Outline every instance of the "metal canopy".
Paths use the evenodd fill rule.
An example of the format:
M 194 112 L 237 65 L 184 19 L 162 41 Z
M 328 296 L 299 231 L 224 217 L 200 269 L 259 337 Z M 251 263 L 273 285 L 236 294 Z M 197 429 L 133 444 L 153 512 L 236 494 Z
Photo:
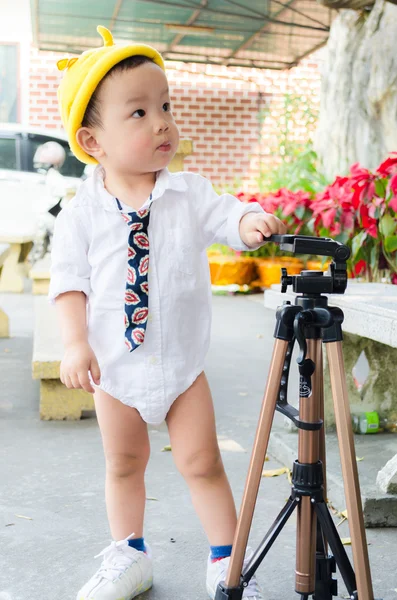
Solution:
M 283 69 L 295 66 L 299 60 L 322 46 L 327 41 L 331 22 L 336 12 L 314 0 L 63 0 L 31 0 L 34 45 L 40 49 L 72 53 L 80 53 L 86 49 L 101 45 L 101 40 L 95 29 L 98 24 L 104 25 L 111 30 L 116 41 L 142 42 L 152 45 L 161 52 L 166 60 L 246 67 Z

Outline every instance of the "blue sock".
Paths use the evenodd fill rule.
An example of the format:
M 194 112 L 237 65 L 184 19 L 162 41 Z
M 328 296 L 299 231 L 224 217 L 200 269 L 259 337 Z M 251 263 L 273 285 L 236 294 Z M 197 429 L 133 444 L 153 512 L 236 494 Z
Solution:
M 136 538 L 128 540 L 128 545 L 133 548 L 137 550 L 137 551 L 146 552 L 146 548 L 145 546 L 144 539 L 143 537 L 141 538 Z
M 232 545 L 229 545 L 225 546 L 210 546 L 210 547 L 211 556 L 210 554 L 211 562 L 217 562 L 217 561 L 230 556 L 232 552 Z

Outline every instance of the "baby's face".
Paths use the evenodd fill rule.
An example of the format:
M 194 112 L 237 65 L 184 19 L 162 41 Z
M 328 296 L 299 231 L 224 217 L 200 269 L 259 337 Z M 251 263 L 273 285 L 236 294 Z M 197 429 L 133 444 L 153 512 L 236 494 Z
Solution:
M 167 166 L 177 151 L 179 139 L 179 133 L 171 111 L 168 84 L 165 74 L 161 68 L 150 62 L 128 70 L 116 73 L 105 80 L 99 91 L 98 96 L 102 127 L 97 129 L 97 139 L 105 154 L 103 163 L 106 168 L 113 168 L 119 172 L 137 174 L 157 171 Z

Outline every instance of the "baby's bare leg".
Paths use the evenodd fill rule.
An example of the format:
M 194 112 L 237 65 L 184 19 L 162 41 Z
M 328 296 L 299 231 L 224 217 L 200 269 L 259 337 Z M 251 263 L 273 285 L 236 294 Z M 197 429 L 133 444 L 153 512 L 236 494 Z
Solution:
M 170 435 L 172 450 L 177 467 L 188 483 L 193 504 L 205 530 L 211 546 L 223 546 L 232 544 L 237 521 L 234 501 L 224 469 L 217 441 L 212 398 L 206 377 L 203 372 L 190 388 L 175 401 L 170 410 L 166 419 Z
M 146 423 L 142 419 L 138 411 L 124 404 L 101 390 L 97 390 L 94 397 L 97 416 L 102 438 L 106 462 L 106 503 L 108 518 L 112 536 L 116 540 L 124 539 L 134 532 L 136 538 L 143 537 L 143 523 L 146 497 L 144 479 L 144 475 L 150 453 L 150 447 Z

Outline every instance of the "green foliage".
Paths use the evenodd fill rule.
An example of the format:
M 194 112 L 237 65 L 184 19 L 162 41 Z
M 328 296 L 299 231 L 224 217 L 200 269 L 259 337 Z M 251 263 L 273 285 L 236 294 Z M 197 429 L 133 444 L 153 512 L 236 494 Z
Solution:
M 289 160 L 285 160 L 277 167 L 267 173 L 262 174 L 258 181 L 258 187 L 261 192 L 271 192 L 286 188 L 292 191 L 297 191 L 301 190 L 314 195 L 325 188 L 329 182 L 325 176 L 318 169 L 318 162 L 317 155 L 309 143 L 304 150 L 296 149 L 293 155 L 289 157 Z

